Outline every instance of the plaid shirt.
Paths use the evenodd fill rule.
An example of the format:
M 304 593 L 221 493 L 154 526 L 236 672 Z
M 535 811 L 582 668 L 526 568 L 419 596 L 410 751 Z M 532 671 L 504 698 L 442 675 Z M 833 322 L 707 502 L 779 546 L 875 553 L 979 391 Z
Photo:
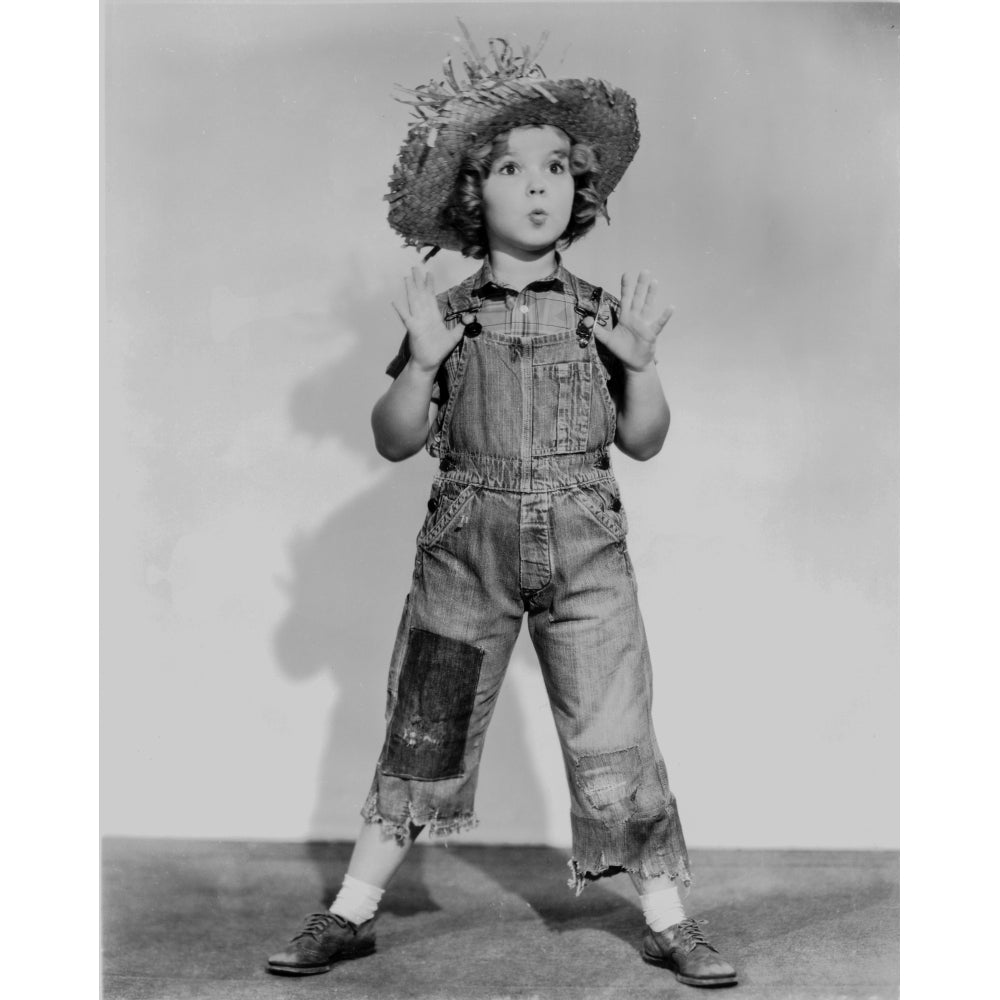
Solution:
M 479 270 L 464 281 L 436 297 L 444 320 L 450 328 L 461 322 L 463 314 L 474 313 L 484 327 L 509 332 L 517 331 L 521 336 L 528 337 L 566 328 L 575 329 L 582 317 L 590 315 L 603 325 L 617 323 L 620 304 L 618 299 L 571 274 L 562 264 L 557 253 L 555 269 L 547 277 L 531 282 L 520 292 L 496 281 L 488 257 Z M 623 377 L 620 362 L 599 344 L 598 351 L 609 378 L 609 390 L 615 399 Z M 403 371 L 411 355 L 405 335 L 398 352 L 386 368 L 386 373 L 394 379 Z M 431 399 L 441 406 L 448 398 L 446 366 L 443 361 L 436 377 Z

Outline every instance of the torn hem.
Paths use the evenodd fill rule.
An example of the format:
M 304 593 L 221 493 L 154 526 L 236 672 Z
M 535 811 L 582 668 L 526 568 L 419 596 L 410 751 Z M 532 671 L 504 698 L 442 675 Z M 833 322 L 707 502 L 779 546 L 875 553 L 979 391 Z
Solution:
M 643 865 L 636 867 L 627 867 L 623 865 L 608 864 L 603 852 L 595 869 L 582 868 L 577 858 L 571 858 L 566 862 L 573 874 L 567 881 L 568 888 L 574 889 L 577 896 L 581 895 L 586 885 L 603 877 L 608 877 L 623 872 L 645 879 L 651 879 L 666 876 L 673 882 L 680 879 L 686 889 L 692 885 L 692 878 L 687 867 L 678 866 L 678 870 L 672 871 L 666 868 L 659 870 L 652 870 Z
M 407 820 L 397 821 L 386 818 L 379 813 L 373 796 L 362 811 L 362 816 L 366 824 L 381 826 L 383 835 L 388 839 L 394 839 L 399 846 L 405 846 L 411 839 L 411 827 L 425 828 L 429 837 L 442 839 L 475 828 L 479 823 L 478 817 L 472 812 L 464 813 L 443 817 L 436 810 L 422 817 L 414 810 L 412 802 L 407 803 Z

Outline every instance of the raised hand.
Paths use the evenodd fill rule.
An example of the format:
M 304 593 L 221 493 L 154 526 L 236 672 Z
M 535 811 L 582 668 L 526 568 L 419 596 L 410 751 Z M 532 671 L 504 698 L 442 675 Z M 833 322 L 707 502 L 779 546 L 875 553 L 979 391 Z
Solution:
M 597 324 L 594 328 L 595 336 L 631 371 L 644 371 L 654 363 L 656 340 L 673 313 L 673 307 L 668 307 L 658 314 L 655 303 L 658 283 L 650 277 L 650 271 L 642 270 L 635 279 L 630 274 L 623 274 L 621 288 L 621 309 L 617 326 L 610 330 Z
M 402 305 L 393 300 L 392 304 L 408 332 L 408 344 L 412 362 L 424 371 L 435 372 L 462 337 L 463 329 L 461 324 L 450 330 L 445 326 L 437 303 L 432 276 L 421 267 L 415 265 L 404 279 L 406 302 Z

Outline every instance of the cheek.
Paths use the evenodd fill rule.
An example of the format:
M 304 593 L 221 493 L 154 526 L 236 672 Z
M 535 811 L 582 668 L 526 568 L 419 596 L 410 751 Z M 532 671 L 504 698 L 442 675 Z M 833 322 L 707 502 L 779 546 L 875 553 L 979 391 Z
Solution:
M 488 232 L 495 230 L 498 226 L 502 226 L 505 214 L 502 209 L 495 203 L 487 203 L 484 201 L 482 213 L 483 223 Z
M 509 200 L 504 198 L 504 191 L 495 189 L 488 191 L 484 189 L 482 199 L 482 209 L 484 220 L 488 223 L 491 219 L 497 219 L 502 217 L 507 210 L 507 201 Z
M 576 191 L 575 184 L 571 177 L 569 182 L 561 192 L 561 205 L 567 217 L 571 214 Z

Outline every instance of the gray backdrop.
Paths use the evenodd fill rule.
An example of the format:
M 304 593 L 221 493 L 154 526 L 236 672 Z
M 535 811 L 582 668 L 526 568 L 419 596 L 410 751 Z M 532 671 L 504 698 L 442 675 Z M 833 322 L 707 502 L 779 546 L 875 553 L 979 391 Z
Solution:
M 571 270 L 614 290 L 624 269 L 652 268 L 676 308 L 659 353 L 674 421 L 664 452 L 648 464 L 617 457 L 656 675 L 656 723 L 690 842 L 698 846 L 895 847 L 898 841 L 898 253 L 898 5 L 875 4 L 150 4 L 106 3 L 104 47 L 102 450 L 102 820 L 105 833 L 254 838 L 351 837 L 381 741 L 386 667 L 434 464 L 424 455 L 392 467 L 375 455 L 367 419 L 402 331 L 389 303 L 415 256 L 387 227 L 382 196 L 408 117 L 392 90 L 437 76 L 445 53 L 459 54 L 457 15 L 479 40 L 499 33 L 531 45 L 549 28 L 548 75 L 605 77 L 636 96 L 644 139 L 635 162 L 609 203 L 611 218 L 566 255 Z M 484 759 L 476 840 L 568 843 L 568 795 L 543 689 L 528 643 L 518 647 Z M 439 289 L 464 277 L 475 265 L 445 253 L 432 263 Z

